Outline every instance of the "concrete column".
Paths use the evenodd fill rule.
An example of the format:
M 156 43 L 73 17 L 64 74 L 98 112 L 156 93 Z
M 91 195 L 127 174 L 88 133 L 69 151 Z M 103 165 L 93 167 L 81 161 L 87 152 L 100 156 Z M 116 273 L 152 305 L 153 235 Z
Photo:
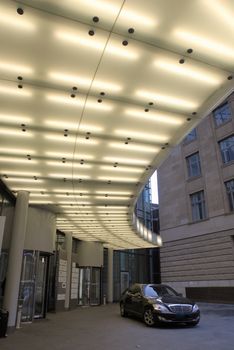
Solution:
M 107 299 L 108 303 L 112 303 L 113 301 L 113 249 L 108 249 L 108 289 L 107 287 L 108 292 Z
M 8 266 L 6 280 L 6 284 L 4 296 L 4 308 L 9 311 L 8 327 L 15 327 L 17 311 L 19 290 L 21 274 L 22 262 L 27 222 L 28 208 L 29 192 L 23 191 L 19 191 L 17 197 L 14 216 L 11 241 L 9 253 Z
M 67 273 L 66 284 L 65 303 L 65 309 L 69 309 L 70 303 L 71 285 L 71 277 L 72 259 L 72 233 L 67 233 L 66 236 L 66 243 L 67 261 Z

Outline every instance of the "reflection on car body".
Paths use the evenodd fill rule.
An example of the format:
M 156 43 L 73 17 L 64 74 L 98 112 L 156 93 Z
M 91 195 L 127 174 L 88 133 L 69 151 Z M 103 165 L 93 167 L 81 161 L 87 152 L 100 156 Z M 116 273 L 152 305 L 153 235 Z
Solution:
M 152 326 L 161 323 L 184 323 L 188 325 L 194 326 L 198 324 L 200 319 L 200 312 L 198 306 L 192 301 L 184 297 L 169 286 L 162 284 L 135 284 L 124 291 L 120 300 L 120 312 L 122 317 L 132 314 L 142 318 L 147 326 Z

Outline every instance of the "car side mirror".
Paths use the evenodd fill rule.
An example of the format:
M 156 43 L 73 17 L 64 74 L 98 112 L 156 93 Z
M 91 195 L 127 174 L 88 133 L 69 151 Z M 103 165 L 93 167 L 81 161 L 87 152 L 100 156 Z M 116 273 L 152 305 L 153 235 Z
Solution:
M 178 293 L 179 298 L 180 297 L 183 297 L 183 294 L 182 293 Z

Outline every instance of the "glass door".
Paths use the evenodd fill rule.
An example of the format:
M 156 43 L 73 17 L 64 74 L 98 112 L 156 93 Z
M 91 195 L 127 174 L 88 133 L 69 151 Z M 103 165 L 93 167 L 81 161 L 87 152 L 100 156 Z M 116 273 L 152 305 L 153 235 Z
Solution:
M 90 294 L 90 305 L 99 305 L 100 303 L 100 268 L 92 268 L 91 271 L 91 277 Z
M 46 296 L 46 288 L 47 274 L 48 258 L 47 256 L 39 255 L 37 265 L 36 281 L 35 286 L 35 303 L 34 318 L 41 318 L 45 317 Z
M 100 303 L 100 268 L 83 267 L 85 268 L 79 268 L 79 276 L 78 301 L 78 305 L 86 306 L 95 305 L 99 305 Z
M 90 268 L 80 268 L 79 271 L 79 278 L 78 301 L 78 305 L 87 306 L 89 305 L 90 295 Z
M 35 252 L 29 252 L 25 251 L 23 257 L 23 261 L 21 278 L 19 296 L 19 304 L 21 307 L 21 321 L 26 322 L 31 322 L 33 318 L 34 308 L 34 301 L 35 279 L 35 274 L 36 256 Z

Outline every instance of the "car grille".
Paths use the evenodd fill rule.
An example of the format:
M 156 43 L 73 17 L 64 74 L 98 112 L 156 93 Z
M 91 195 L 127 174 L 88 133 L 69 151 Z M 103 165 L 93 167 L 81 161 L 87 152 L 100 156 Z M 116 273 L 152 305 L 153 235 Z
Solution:
M 169 309 L 174 313 L 188 313 L 192 312 L 192 305 L 186 304 L 172 304 L 168 305 Z

